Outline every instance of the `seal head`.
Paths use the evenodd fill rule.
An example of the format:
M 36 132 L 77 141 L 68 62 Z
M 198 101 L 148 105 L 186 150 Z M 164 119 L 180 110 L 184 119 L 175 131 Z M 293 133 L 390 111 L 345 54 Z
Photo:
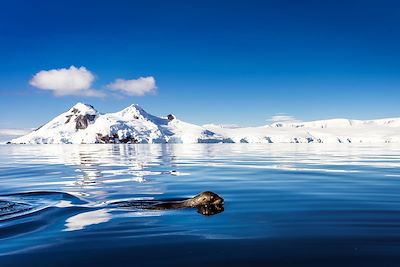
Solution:
M 199 194 L 192 198 L 187 200 L 185 204 L 188 206 L 192 207 L 210 205 L 221 205 L 224 203 L 224 199 L 215 193 L 208 191 L 206 191 Z

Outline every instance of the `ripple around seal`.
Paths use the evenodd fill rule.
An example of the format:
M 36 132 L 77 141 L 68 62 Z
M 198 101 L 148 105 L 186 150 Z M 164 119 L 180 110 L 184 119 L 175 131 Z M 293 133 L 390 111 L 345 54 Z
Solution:
M 134 263 L 140 266 L 242 266 L 246 265 L 259 266 L 398 266 L 400 245 L 400 147 L 384 145 L 378 147 L 347 145 L 333 146 L 323 145 L 222 145 L 162 145 L 0 146 L 0 201 L 0 206 L 12 216 L 0 221 L 0 266 L 23 266 L 27 263 L 38 266 L 77 266 L 87 263 L 100 266 L 130 266 Z M 135 203 L 156 202 L 190 198 L 202 191 L 215 191 L 225 199 L 224 212 L 211 216 L 203 216 L 191 209 L 159 211 L 141 209 Z M 14 212 L 9 203 L 18 203 L 22 211 L 26 204 L 31 208 L 24 213 Z M 129 208 L 129 201 L 135 204 Z
M 41 191 L 32 191 L 34 192 L 13 193 L 0 195 L 0 222 L 8 220 L 16 219 L 22 216 L 26 217 L 34 214 L 44 209 L 51 207 L 63 207 L 87 204 L 88 203 L 77 197 L 70 194 L 61 192 Z

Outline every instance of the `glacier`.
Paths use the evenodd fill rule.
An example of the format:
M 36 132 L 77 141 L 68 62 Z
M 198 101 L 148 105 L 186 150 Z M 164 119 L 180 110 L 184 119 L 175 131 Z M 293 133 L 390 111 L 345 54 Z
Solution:
M 306 122 L 276 122 L 268 125 L 257 127 L 229 127 L 221 125 L 209 124 L 201 126 L 182 121 L 172 114 L 162 117 L 155 116 L 148 113 L 138 105 L 134 104 L 118 112 L 101 114 L 92 105 L 78 103 L 66 111 L 42 126 L 23 136 L 10 140 L 9 144 L 83 144 L 106 143 L 400 143 L 400 118 L 394 118 L 374 120 L 360 120 L 338 119 L 322 120 Z

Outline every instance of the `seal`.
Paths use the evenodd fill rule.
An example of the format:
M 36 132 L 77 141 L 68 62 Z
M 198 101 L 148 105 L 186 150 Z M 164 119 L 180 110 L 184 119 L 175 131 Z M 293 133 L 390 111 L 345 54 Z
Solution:
M 215 193 L 210 191 L 205 191 L 191 198 L 183 200 L 156 201 L 148 200 L 144 200 L 126 201 L 111 203 L 119 207 L 128 208 L 132 208 L 150 210 L 165 210 L 174 209 L 197 208 L 198 212 L 204 215 L 213 215 L 224 211 L 224 199 Z

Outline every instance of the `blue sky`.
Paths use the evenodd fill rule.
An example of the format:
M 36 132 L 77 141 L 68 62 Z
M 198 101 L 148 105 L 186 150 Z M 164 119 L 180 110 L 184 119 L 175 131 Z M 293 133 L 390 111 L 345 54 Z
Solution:
M 198 124 L 217 123 L 248 125 L 264 125 L 272 115 L 283 113 L 305 120 L 342 117 L 360 119 L 367 119 L 400 116 L 399 104 L 400 94 L 400 3 L 395 1 L 182 1 L 28 1 L 13 0 L 0 2 L 0 128 L 17 128 L 37 127 L 79 101 L 92 104 L 101 112 L 117 111 L 135 102 L 154 115 L 175 114 L 183 120 Z M 50 77 L 44 77 L 43 83 L 32 82 L 38 72 L 61 69 L 71 70 L 69 66 L 82 67 L 93 76 L 84 89 L 100 92 L 103 96 L 72 95 L 39 88 L 48 86 Z M 137 82 L 140 77 L 154 79 L 142 96 L 132 91 L 144 84 Z M 116 85 L 116 79 L 122 79 L 123 85 Z

